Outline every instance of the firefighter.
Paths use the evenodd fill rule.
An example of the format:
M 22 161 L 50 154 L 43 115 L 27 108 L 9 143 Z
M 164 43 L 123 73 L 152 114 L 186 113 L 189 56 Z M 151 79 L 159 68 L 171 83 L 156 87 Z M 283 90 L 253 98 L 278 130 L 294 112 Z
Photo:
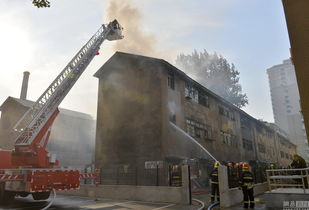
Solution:
M 220 201 L 219 186 L 218 171 L 219 163 L 218 161 L 214 163 L 214 168 L 211 173 L 210 175 L 211 179 L 211 202 L 212 204 L 215 200 L 215 195 L 217 195 L 217 201 Z
M 243 163 L 242 168 L 242 173 L 240 179 L 240 186 L 243 192 L 244 208 L 248 208 L 250 203 L 250 208 L 254 208 L 254 200 L 253 183 L 254 185 L 253 175 L 249 170 L 249 164 L 247 163 Z

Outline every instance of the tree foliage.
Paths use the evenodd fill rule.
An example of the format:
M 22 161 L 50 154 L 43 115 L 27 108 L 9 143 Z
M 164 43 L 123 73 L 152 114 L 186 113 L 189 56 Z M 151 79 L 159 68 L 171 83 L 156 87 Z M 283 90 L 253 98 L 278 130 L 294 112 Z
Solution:
M 39 8 L 43 8 L 50 7 L 50 2 L 47 0 L 33 0 L 32 3 L 33 5 Z
M 229 63 L 225 58 L 220 55 L 215 54 L 210 54 L 205 50 L 202 52 L 197 52 L 196 50 L 191 54 L 186 55 L 182 53 L 177 56 L 176 62 L 176 66 L 183 70 L 190 76 L 198 82 L 204 86 L 225 99 L 240 108 L 248 104 L 248 99 L 246 95 L 242 93 L 242 88 L 239 82 L 239 73 L 236 69 L 234 65 Z

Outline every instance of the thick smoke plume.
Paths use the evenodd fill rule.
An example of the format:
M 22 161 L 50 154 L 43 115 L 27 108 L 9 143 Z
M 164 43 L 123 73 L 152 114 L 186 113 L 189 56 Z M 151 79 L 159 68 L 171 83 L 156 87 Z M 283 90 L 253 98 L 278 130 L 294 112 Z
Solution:
M 156 40 L 155 35 L 151 34 L 147 34 L 143 29 L 142 21 L 142 15 L 138 8 L 134 6 L 132 0 L 121 1 L 115 0 L 109 0 L 108 5 L 106 19 L 108 21 L 115 19 L 117 19 L 124 29 L 123 33 L 125 38 L 114 43 L 113 49 L 116 51 L 120 51 L 137 54 L 159 57 L 156 47 Z

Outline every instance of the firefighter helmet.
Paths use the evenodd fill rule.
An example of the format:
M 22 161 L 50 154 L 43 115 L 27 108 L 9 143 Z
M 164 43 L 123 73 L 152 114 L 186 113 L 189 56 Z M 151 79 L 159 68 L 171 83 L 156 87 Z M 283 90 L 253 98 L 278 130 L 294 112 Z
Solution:
M 219 166 L 219 162 L 217 160 L 214 164 L 214 168 L 218 168 Z
M 242 166 L 243 171 L 248 171 L 249 169 L 249 164 L 247 163 L 243 163 Z

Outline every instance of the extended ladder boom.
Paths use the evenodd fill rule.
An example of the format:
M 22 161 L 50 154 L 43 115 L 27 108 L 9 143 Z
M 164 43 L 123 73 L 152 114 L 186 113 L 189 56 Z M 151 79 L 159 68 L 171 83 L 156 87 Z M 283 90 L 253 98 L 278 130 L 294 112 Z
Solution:
M 107 25 L 102 25 L 99 29 L 72 59 L 34 104 L 15 125 L 14 130 L 18 132 L 15 142 L 15 146 L 25 146 L 30 145 L 40 131 L 56 110 L 64 98 L 81 75 L 97 53 L 101 45 L 105 39 L 112 40 L 122 39 L 122 29 L 116 20 L 115 20 Z

